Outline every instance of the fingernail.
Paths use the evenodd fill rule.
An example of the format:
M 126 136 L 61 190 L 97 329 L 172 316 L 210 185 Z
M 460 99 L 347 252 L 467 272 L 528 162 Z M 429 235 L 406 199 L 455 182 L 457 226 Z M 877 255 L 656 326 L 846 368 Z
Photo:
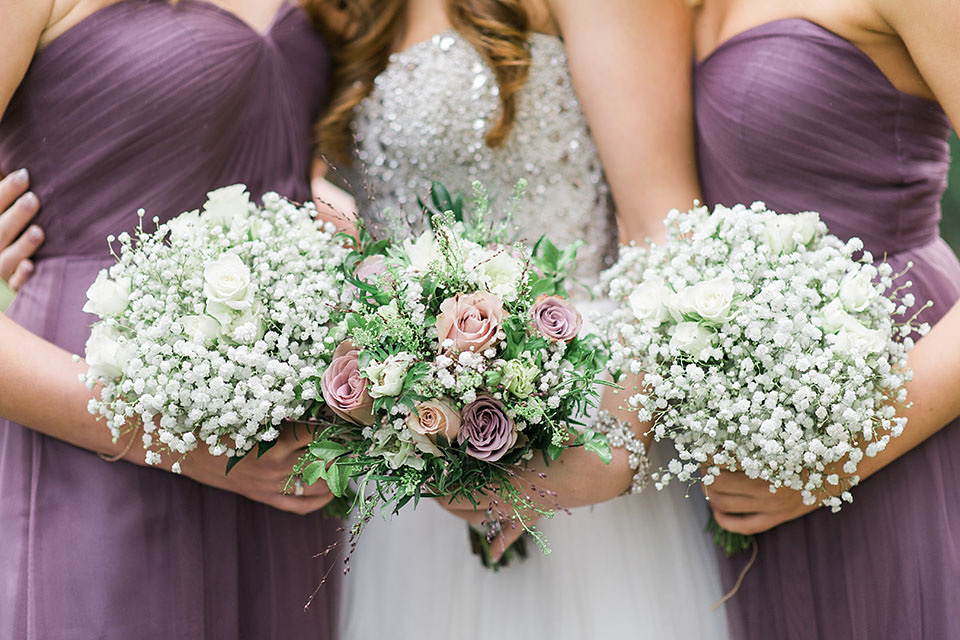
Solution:
M 27 169 L 23 168 L 15 172 L 12 177 L 13 181 L 15 185 L 21 187 L 25 187 L 29 182 L 29 173 Z
M 22 196 L 20 200 L 23 205 L 30 208 L 39 208 L 39 201 L 36 195 L 32 192 L 27 192 Z
M 38 242 L 44 239 L 44 232 L 39 226 L 33 225 L 27 229 L 28 239 Z

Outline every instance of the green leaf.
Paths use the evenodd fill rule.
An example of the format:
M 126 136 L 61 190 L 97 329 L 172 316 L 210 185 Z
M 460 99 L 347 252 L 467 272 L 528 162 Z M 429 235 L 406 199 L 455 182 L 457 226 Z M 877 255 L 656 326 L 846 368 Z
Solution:
M 300 475 L 304 482 L 309 485 L 315 484 L 318 480 L 322 478 L 325 473 L 327 462 L 320 460 L 312 462 L 301 471 Z
M 590 429 L 579 434 L 574 444 L 582 445 L 586 451 L 596 454 L 605 464 L 609 464 L 612 459 L 612 451 L 606 436 Z
M 312 456 L 327 463 L 348 452 L 348 448 L 343 445 L 329 440 L 322 440 L 312 443 L 309 447 L 309 451 Z
M 338 498 L 344 496 L 348 488 L 348 484 L 350 476 L 350 471 L 348 467 L 340 464 L 333 464 L 328 468 L 323 476 L 332 494 Z
M 556 284 L 551 278 L 539 278 L 531 285 L 531 295 L 534 299 L 541 295 L 554 295 L 556 288 Z
M 545 452 L 550 459 L 554 461 L 558 459 L 566 447 L 560 445 L 556 445 L 551 443 L 546 448 Z

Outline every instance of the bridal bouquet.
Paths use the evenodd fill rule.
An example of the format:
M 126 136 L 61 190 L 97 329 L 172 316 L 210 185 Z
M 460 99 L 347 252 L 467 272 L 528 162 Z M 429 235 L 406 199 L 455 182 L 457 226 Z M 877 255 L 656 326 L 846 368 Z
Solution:
M 352 293 L 345 285 L 342 267 L 350 251 L 330 227 L 317 226 L 312 205 L 299 207 L 272 193 L 264 195 L 262 208 L 251 204 L 243 184 L 212 191 L 202 210 L 182 214 L 148 233 L 141 222 L 135 237 L 124 234 L 107 241 L 120 243 L 116 264 L 102 271 L 88 291 L 84 311 L 99 315 L 86 346 L 87 386 L 102 385 L 101 398 L 90 402 L 90 413 L 104 417 L 115 439 L 123 435 L 131 418 L 140 417 L 147 464 L 159 463 L 162 451 L 182 457 L 203 442 L 212 454 L 239 458 L 257 445 L 264 449 L 278 437 L 281 422 L 301 417 L 318 400 L 313 378 L 325 368 L 344 334 L 340 309 L 349 305 Z
M 909 378 L 906 356 L 916 315 L 900 324 L 893 319 L 914 305 L 913 295 L 892 287 L 896 276 L 888 264 L 873 265 L 871 256 L 856 238 L 844 243 L 829 234 L 815 212 L 779 216 L 757 202 L 751 207 L 699 209 L 668 215 L 669 241 L 663 246 L 624 248 L 618 263 L 604 276 L 620 308 L 602 323 L 611 343 L 612 368 L 646 374 L 640 391 L 631 398 L 642 420 L 653 420 L 655 439 L 671 438 L 677 454 L 654 478 L 660 489 L 674 478 L 689 482 L 701 475 L 706 485 L 723 469 L 740 470 L 771 485 L 800 490 L 806 505 L 819 502 L 835 511 L 852 498 L 849 488 L 856 483 L 856 468 L 864 455 L 873 456 L 903 431 L 905 419 L 897 416 L 891 401 L 905 402 L 904 382 Z
M 520 244 L 507 243 L 484 222 L 491 206 L 479 188 L 473 221 L 464 221 L 461 202 L 451 203 L 448 194 L 439 199 L 434 186 L 434 200 L 441 212 L 431 216 L 431 229 L 401 243 L 369 244 L 355 255 L 356 266 L 347 277 L 359 293 L 346 319 L 347 334 L 316 382 L 326 406 L 336 415 L 316 430 L 316 438 L 297 471 L 308 484 L 323 478 L 336 495 L 344 493 L 349 477 L 357 480 L 358 533 L 377 505 L 398 509 L 410 501 L 428 496 L 477 501 L 476 492 L 495 491 L 500 505 L 512 505 L 516 513 L 533 506 L 523 491 L 511 484 L 514 465 L 539 454 L 555 458 L 567 446 L 583 445 L 609 460 L 610 452 L 604 436 L 589 430 L 577 431 L 574 425 L 596 398 L 595 382 L 605 364 L 606 352 L 598 338 L 581 333 L 581 315 L 563 291 L 564 276 L 572 267 L 577 247 L 560 250 L 544 238 L 530 253 Z

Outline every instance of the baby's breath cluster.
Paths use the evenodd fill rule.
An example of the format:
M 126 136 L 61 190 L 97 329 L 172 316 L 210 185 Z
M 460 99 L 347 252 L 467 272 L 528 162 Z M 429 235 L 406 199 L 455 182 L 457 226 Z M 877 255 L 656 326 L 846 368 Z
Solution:
M 855 483 L 858 464 L 864 456 L 873 456 L 903 431 L 905 419 L 897 416 L 892 404 L 905 402 L 904 382 L 909 379 L 906 355 L 912 344 L 911 332 L 926 333 L 928 326 L 915 327 L 914 297 L 893 284 L 905 274 L 894 274 L 886 262 L 876 265 L 857 237 L 846 243 L 829 234 L 816 213 L 775 214 L 757 202 L 751 206 L 697 208 L 689 212 L 672 212 L 668 218 L 669 240 L 662 246 L 624 248 L 617 264 L 604 276 L 611 295 L 621 306 L 602 323 L 611 342 L 611 361 L 613 369 L 646 374 L 640 391 L 631 398 L 642 420 L 654 420 L 654 437 L 672 439 L 677 455 L 654 477 L 659 488 L 674 478 L 689 482 L 702 475 L 706 485 L 723 469 L 743 470 L 749 477 L 801 491 L 806 504 L 819 502 L 836 510 L 852 497 L 848 489 Z
M 275 441 L 282 421 L 299 418 L 318 400 L 313 379 L 326 365 L 334 348 L 343 337 L 342 312 L 351 302 L 352 290 L 344 285 L 343 264 L 350 251 L 331 227 L 317 223 L 313 206 L 297 206 L 272 193 L 264 195 L 262 208 L 251 204 L 243 184 L 212 191 L 202 210 L 185 213 L 147 232 L 142 223 L 135 237 L 124 234 L 108 241 L 119 244 L 116 264 L 101 272 L 89 291 L 85 310 L 100 317 L 86 346 L 87 386 L 102 385 L 101 399 L 90 401 L 89 411 L 105 419 L 115 439 L 140 420 L 147 463 L 158 464 L 164 451 L 179 458 L 203 443 L 213 455 L 241 456 L 258 443 Z

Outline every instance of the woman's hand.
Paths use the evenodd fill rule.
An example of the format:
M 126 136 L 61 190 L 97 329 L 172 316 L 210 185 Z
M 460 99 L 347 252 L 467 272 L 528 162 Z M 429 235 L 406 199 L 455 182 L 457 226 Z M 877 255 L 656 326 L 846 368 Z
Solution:
M 298 433 L 292 425 L 286 425 L 273 448 L 257 458 L 256 452 L 252 452 L 234 466 L 229 473 L 225 472 L 227 459 L 223 456 L 211 456 L 203 446 L 191 452 L 182 463 L 182 474 L 207 485 L 242 495 L 250 499 L 281 510 L 303 515 L 313 512 L 325 506 L 333 499 L 333 495 L 322 480 L 313 485 L 297 485 L 297 495 L 284 493 L 283 488 L 294 466 L 304 452 L 311 439 L 303 429 Z
M 441 501 L 442 507 L 482 531 L 489 526 L 500 529 L 499 535 L 491 536 L 490 543 L 492 560 L 497 561 L 505 550 L 524 533 L 525 528 L 533 525 L 541 513 L 604 502 L 623 494 L 631 487 L 634 471 L 629 465 L 627 451 L 622 448 L 612 448 L 613 458 L 609 464 L 604 463 L 597 455 L 579 446 L 566 449 L 558 459 L 546 464 L 538 454 L 525 468 L 518 468 L 512 484 L 537 508 L 518 510 L 515 505 L 493 502 L 496 498 L 491 495 L 477 496 L 477 507 L 467 501 Z M 622 383 L 627 391 L 605 388 L 600 408 L 630 425 L 635 435 L 639 437 L 649 446 L 650 437 L 645 435 L 650 425 L 636 422 L 636 412 L 624 406 L 624 400 L 632 394 L 641 380 L 637 377 L 629 377 Z
M 800 491 L 780 487 L 774 494 L 770 490 L 770 484 L 763 480 L 749 478 L 742 472 L 723 471 L 710 486 L 702 486 L 718 525 L 727 531 L 748 535 L 763 532 L 783 523 L 800 517 L 816 509 L 817 505 L 803 505 Z
M 27 190 L 29 186 L 29 174 L 25 169 L 21 169 L 0 180 L 0 278 L 14 291 L 18 290 L 35 269 L 30 259 L 45 238 L 42 229 L 35 225 L 27 227 L 39 208 L 39 202 L 36 196 Z

